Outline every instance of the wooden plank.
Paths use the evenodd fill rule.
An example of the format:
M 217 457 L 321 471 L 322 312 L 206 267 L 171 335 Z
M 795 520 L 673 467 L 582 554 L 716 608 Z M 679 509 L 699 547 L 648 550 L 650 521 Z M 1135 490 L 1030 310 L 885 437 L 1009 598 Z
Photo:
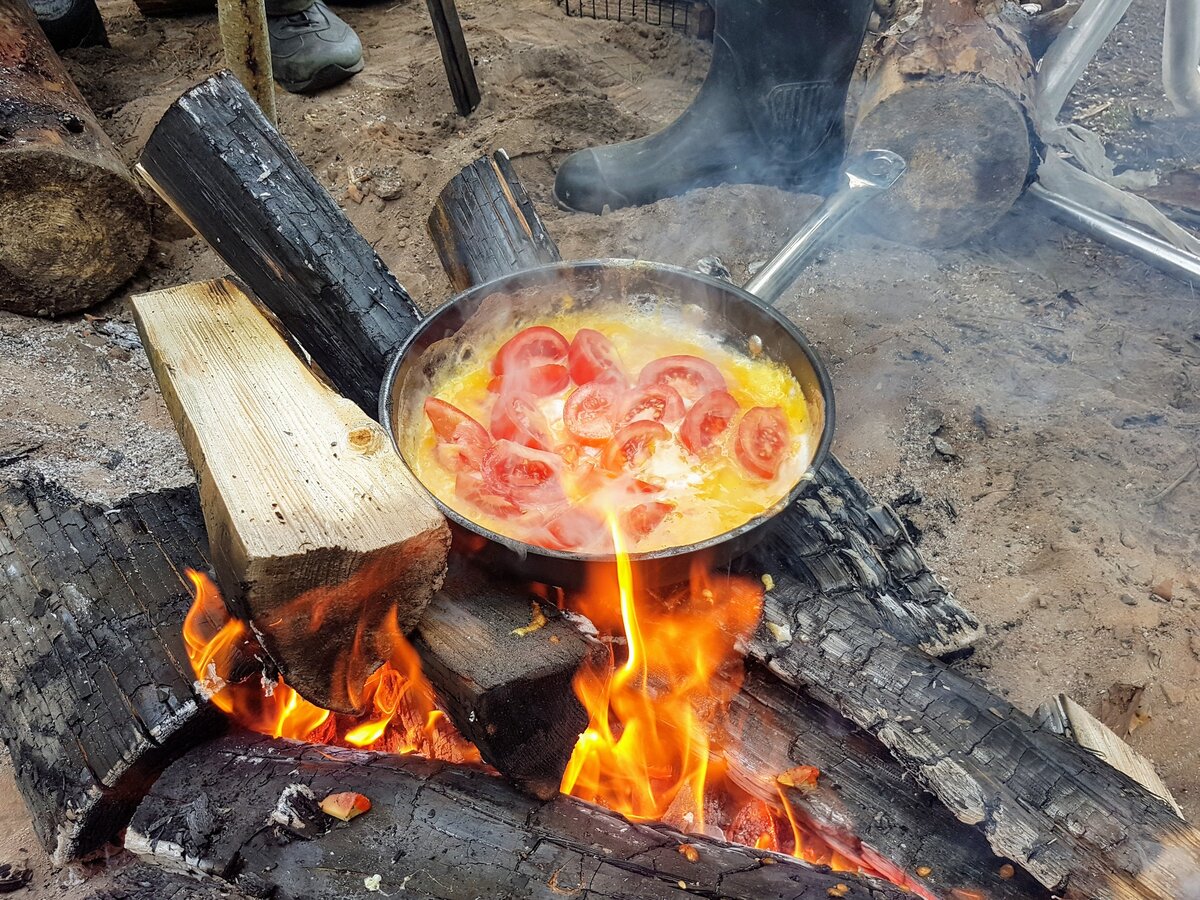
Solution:
M 468 116 L 478 105 L 481 98 L 470 53 L 467 47 L 455 0 L 426 0 L 436 38 L 438 42 L 455 106 L 461 116 Z
M 393 630 L 411 631 L 443 579 L 450 532 L 430 500 L 393 450 L 381 428 L 352 403 L 329 390 L 296 356 L 253 302 L 230 281 L 218 280 L 136 296 L 133 303 L 138 326 L 160 388 L 197 476 L 217 577 L 231 611 L 250 624 L 289 685 L 318 706 L 343 712 L 361 712 L 361 682 L 390 656 Z

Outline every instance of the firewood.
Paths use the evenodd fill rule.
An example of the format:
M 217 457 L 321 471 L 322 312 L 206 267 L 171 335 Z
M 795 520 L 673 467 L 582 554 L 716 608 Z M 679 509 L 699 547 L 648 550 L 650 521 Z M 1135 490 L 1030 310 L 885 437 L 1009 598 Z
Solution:
M 479 104 L 481 97 L 474 70 L 473 62 L 466 44 L 461 22 L 454 0 L 426 0 L 434 32 L 438 42 L 455 107 L 461 116 L 468 116 Z
M 802 688 L 875 736 L 962 821 L 980 826 L 995 852 L 1019 863 L 1043 885 L 1067 897 L 1094 900 L 1135 897 L 1173 900 L 1187 895 L 1186 884 L 1200 862 L 1200 833 L 1144 788 L 1082 748 L 1047 731 L 980 684 L 869 625 L 854 607 L 815 593 L 787 577 L 765 596 L 764 626 L 750 643 L 749 653 L 785 682 Z
M 27 0 L 0 0 L 0 177 L 0 309 L 18 313 L 57 316 L 79 311 L 107 298 L 139 268 L 149 249 L 149 211 L 136 183 L 47 40 Z
M 1001 0 L 897 0 L 892 15 L 893 26 L 881 35 L 868 62 L 870 68 L 851 141 L 853 148 L 887 147 L 903 156 L 909 165 L 904 179 L 873 207 L 872 227 L 895 240 L 925 246 L 953 246 L 987 230 L 1011 208 L 1029 180 L 1034 144 L 1025 113 L 1034 65 L 1016 13 Z
M 450 532 L 429 498 L 392 449 L 382 429 L 352 403 L 331 391 L 304 365 L 253 302 L 230 281 L 212 281 L 135 296 L 133 303 L 138 326 L 162 393 L 197 475 L 217 578 L 232 612 L 250 624 L 289 685 L 310 701 L 325 708 L 350 713 L 362 711 L 361 683 L 386 659 L 389 621 L 407 633 L 416 623 L 443 578 Z
M 172 766 L 152 788 L 127 832 L 126 846 L 145 860 L 220 875 L 255 896 L 360 900 L 373 894 L 435 898 L 504 897 L 555 900 L 567 895 L 605 900 L 668 900 L 717 896 L 731 900 L 896 900 L 912 896 L 884 883 L 808 867 L 784 857 L 654 825 L 632 823 L 611 812 L 563 796 L 546 802 L 530 799 L 502 780 L 478 770 L 410 757 L 344 751 L 238 734 L 198 749 Z M 372 810 L 344 825 L 304 809 L 286 826 L 265 824 L 286 789 L 294 796 L 352 790 L 370 797 Z
M 264 0 L 217 0 L 219 26 L 226 64 L 255 100 L 267 120 L 273 124 L 277 122 L 272 62 L 267 27 L 267 20 Z
M 576 743 L 588 723 L 588 717 L 572 686 L 577 671 L 601 646 L 587 642 L 576 628 L 551 611 L 548 620 L 539 602 L 529 591 L 453 558 L 445 584 L 423 615 L 413 639 L 424 672 L 434 686 L 439 701 L 461 733 L 478 747 L 484 760 L 532 794 L 545 800 L 556 794 Z
M 204 238 L 261 303 L 275 313 L 341 393 L 374 417 L 377 413 L 379 388 L 389 356 L 410 335 L 419 315 L 410 297 L 309 171 L 302 164 L 234 76 L 223 71 L 188 91 L 168 109 L 146 143 L 138 170 L 195 231 Z
M 42 481 L 11 484 L 0 493 L 0 724 L 20 790 L 33 817 L 34 831 L 57 865 L 81 857 L 114 838 L 129 819 L 146 786 L 173 758 L 224 728 L 224 718 L 193 694 L 193 677 L 179 629 L 192 599 L 183 569 L 209 566 L 205 534 L 195 489 L 183 488 L 99 504 L 82 503 Z

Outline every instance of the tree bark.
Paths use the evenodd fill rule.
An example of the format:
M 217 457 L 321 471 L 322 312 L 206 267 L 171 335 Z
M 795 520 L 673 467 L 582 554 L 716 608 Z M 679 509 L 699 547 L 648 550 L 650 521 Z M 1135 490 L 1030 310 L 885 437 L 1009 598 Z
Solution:
M 234 76 L 224 71 L 191 89 L 168 109 L 147 142 L 139 166 L 156 191 L 207 241 L 230 268 L 283 323 L 340 391 L 373 417 L 378 415 L 379 388 L 390 356 L 410 334 L 419 317 L 410 297 L 309 171 L 302 164 Z
M 368 895 L 363 880 L 375 881 L 384 894 L 437 898 L 512 898 L 554 900 L 565 895 L 596 900 L 673 900 L 699 896 L 752 900 L 827 900 L 832 897 L 896 900 L 910 895 L 882 883 L 812 868 L 779 856 L 655 826 L 630 823 L 613 813 L 563 796 L 546 802 L 529 799 L 501 780 L 480 771 L 421 759 L 342 751 L 240 734 L 198 749 L 171 767 L 143 802 L 127 834 L 126 846 L 144 858 L 217 875 L 254 894 L 284 900 L 319 897 L 323 900 L 357 900 Z M 311 799 L 280 803 L 286 789 L 292 798 L 307 789 L 318 802 L 331 792 L 356 791 L 371 799 L 371 810 L 342 826 L 322 814 Z M 288 825 L 263 825 L 274 810 Z
M 205 569 L 208 563 L 204 528 L 194 488 L 165 491 L 101 505 L 79 502 L 42 482 L 13 484 L 0 493 L 0 683 L 0 721 L 21 792 L 32 814 L 36 834 L 58 865 L 74 859 L 115 838 L 154 777 L 176 756 L 224 728 L 224 718 L 193 695 L 193 678 L 179 629 L 192 599 L 183 568 Z
M 805 690 L 875 736 L 963 822 L 980 826 L 996 854 L 1016 860 L 1045 886 L 1068 897 L 1092 900 L 1184 897 L 1200 862 L 1200 834 L 1140 785 L 1072 743 L 1042 729 L 1006 701 L 938 661 L 902 644 L 862 619 L 855 608 L 816 593 L 788 578 L 765 596 L 764 625 L 752 641 L 748 652 L 784 681 Z
M 318 381 L 254 304 L 232 282 L 221 279 L 136 296 L 133 302 L 139 330 L 162 394 L 197 476 L 218 581 L 231 612 L 249 624 L 291 688 L 319 707 L 350 714 L 364 712 L 363 681 L 392 656 L 396 631 L 411 632 L 444 577 L 450 534 L 444 520 L 390 445 L 381 427 L 353 404 Z
M 921 246 L 953 246 L 986 231 L 1011 208 L 1030 178 L 1036 142 L 1025 115 L 1034 64 L 1021 30 L 1020 13 L 999 0 L 899 0 L 893 14 L 893 26 L 878 39 L 850 143 L 856 151 L 878 146 L 891 149 L 905 158 L 909 167 L 904 179 L 873 207 L 872 226 L 886 237 Z
M 56 316 L 78 311 L 106 299 L 139 268 L 149 248 L 149 212 L 142 195 L 123 162 L 47 40 L 27 0 L 0 0 L 0 177 L 0 309 L 26 314 Z

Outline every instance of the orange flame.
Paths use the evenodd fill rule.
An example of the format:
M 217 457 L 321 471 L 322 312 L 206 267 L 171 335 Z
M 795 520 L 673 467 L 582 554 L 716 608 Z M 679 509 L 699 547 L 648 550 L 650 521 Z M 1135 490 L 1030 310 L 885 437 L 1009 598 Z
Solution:
M 370 712 L 362 718 L 336 715 L 307 701 L 281 679 L 238 677 L 253 674 L 252 663 L 261 668 L 256 659 L 257 645 L 246 624 L 229 616 L 219 590 L 207 576 L 189 569 L 185 572 L 194 589 L 194 601 L 184 622 L 183 637 L 199 688 L 217 707 L 249 729 L 268 735 L 401 753 L 419 752 L 456 762 L 479 762 L 478 750 L 458 735 L 444 715 L 434 707 L 432 689 L 421 673 L 419 656 L 400 631 L 394 611 L 385 621 L 380 636 L 390 650 L 388 661 L 367 678 L 363 690 Z

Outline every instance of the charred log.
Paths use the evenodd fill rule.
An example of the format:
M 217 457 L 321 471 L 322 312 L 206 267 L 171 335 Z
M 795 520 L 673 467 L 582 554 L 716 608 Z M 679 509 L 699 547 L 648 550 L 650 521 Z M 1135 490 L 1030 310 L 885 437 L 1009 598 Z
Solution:
M 153 778 L 176 756 L 225 727 L 223 718 L 192 694 L 193 677 L 179 630 L 191 598 L 183 568 L 204 569 L 208 563 L 205 533 L 195 490 L 186 487 L 102 505 L 81 503 L 39 482 L 10 486 L 0 493 L 0 690 L 0 720 L 22 794 L 32 813 L 36 834 L 58 864 L 76 858 L 115 838 Z
M 169 872 L 155 866 L 139 863 L 127 866 L 114 875 L 109 883 L 88 893 L 81 900 L 249 900 L 248 896 L 231 889 L 227 882 L 209 878 L 199 879 Z
M 500 779 L 472 769 L 416 758 L 333 750 L 239 734 L 198 749 L 171 767 L 143 802 L 127 834 L 127 847 L 146 859 L 217 875 L 258 896 L 360 900 L 365 895 L 364 878 L 384 893 L 435 898 L 624 898 L 722 897 L 737 900 L 857 898 L 885 899 L 909 896 L 886 884 L 807 867 L 782 857 L 656 826 L 630 823 L 613 813 L 562 796 L 546 802 L 530 799 Z M 321 798 L 338 791 L 357 791 L 371 799 L 372 810 L 344 824 L 335 823 L 316 808 Z
M 455 107 L 461 116 L 468 116 L 478 105 L 481 98 L 472 60 L 466 44 L 461 21 L 454 0 L 426 0 L 435 36 L 438 42 Z
M 389 355 L 407 338 L 419 317 L 410 297 L 270 123 L 233 74 L 223 71 L 185 93 L 164 115 L 147 142 L 138 166 L 155 189 L 216 252 L 264 305 L 274 312 L 341 392 L 373 417 L 377 415 L 378 393 Z
M 149 212 L 136 183 L 47 40 L 27 0 L 0 0 L 0 189 L 0 309 L 21 313 L 57 316 L 81 310 L 108 297 L 138 269 L 149 248 Z
M 920 652 L 903 645 L 862 618 L 856 608 L 814 592 L 787 577 L 766 595 L 763 626 L 751 643 L 750 653 L 785 682 L 802 688 L 875 736 L 963 822 L 980 826 L 996 854 L 1013 859 L 1048 888 L 1073 898 L 1176 898 L 1188 895 L 1184 882 L 1200 862 L 1200 833 L 1144 788 L 1077 745 L 1039 728 L 1030 718 L 984 687 Z

